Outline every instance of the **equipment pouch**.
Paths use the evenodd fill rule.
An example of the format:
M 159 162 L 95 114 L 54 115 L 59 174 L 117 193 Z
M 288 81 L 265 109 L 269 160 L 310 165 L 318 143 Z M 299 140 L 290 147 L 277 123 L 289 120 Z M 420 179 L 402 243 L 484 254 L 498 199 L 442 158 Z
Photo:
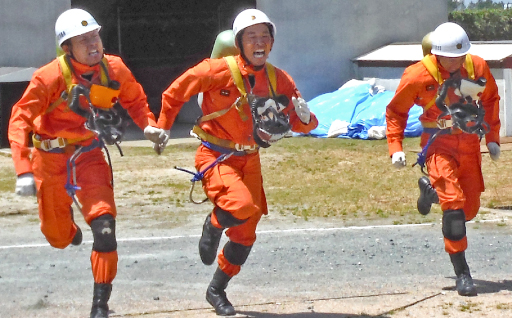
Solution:
M 90 99 L 92 104 L 96 107 L 106 109 L 112 108 L 116 102 L 120 93 L 119 85 L 110 85 L 115 87 L 109 87 L 93 84 L 90 88 Z M 117 83 L 116 81 L 112 83 Z

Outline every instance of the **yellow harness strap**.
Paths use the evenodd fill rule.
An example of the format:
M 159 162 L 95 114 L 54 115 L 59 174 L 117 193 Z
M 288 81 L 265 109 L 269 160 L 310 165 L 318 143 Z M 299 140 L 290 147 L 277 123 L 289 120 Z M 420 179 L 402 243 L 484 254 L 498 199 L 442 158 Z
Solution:
M 470 54 L 466 54 L 464 65 L 465 68 L 468 73 L 468 77 L 472 79 L 473 80 L 475 80 L 475 73 L 474 66 L 472 58 Z
M 45 151 L 49 151 L 56 148 L 65 148 L 66 146 L 75 144 L 79 142 L 87 140 L 93 137 L 95 135 L 91 132 L 82 137 L 76 138 L 69 139 L 71 138 L 66 138 L 58 137 L 54 139 L 50 139 L 40 140 L 39 136 L 35 134 L 32 135 L 32 141 L 35 148 L 41 149 Z
M 431 76 L 441 85 L 442 85 L 444 81 L 439 72 L 438 66 L 430 59 L 431 54 L 427 54 L 421 61 Z M 468 73 L 468 77 L 474 80 L 475 76 L 474 65 L 470 54 L 466 54 L 464 65 L 465 68 Z M 436 97 L 431 100 L 428 104 L 423 107 L 425 113 L 430 107 L 432 107 L 435 103 Z
M 219 117 L 223 115 L 228 112 L 231 108 L 236 107 L 237 110 L 242 120 L 245 121 L 249 118 L 247 116 L 243 111 L 243 105 L 247 103 L 247 94 L 242 76 L 235 59 L 233 56 L 226 56 L 224 58 L 229 68 L 234 82 L 241 96 L 229 107 L 225 109 L 214 112 L 207 115 L 203 116 L 197 120 L 197 124 Z M 269 91 L 271 95 L 274 92 L 277 86 L 277 80 L 275 71 L 275 67 L 269 63 L 266 63 L 266 71 L 270 86 L 269 87 Z
M 252 153 L 257 152 L 259 147 L 257 145 L 251 146 L 244 146 L 237 144 L 232 141 L 218 138 L 214 136 L 207 133 L 203 130 L 196 124 L 191 131 L 196 134 L 200 139 L 212 144 L 222 147 L 238 151 L 244 151 L 248 154 Z
M 61 96 L 54 102 L 50 105 L 46 112 L 47 113 L 52 111 L 63 102 L 66 100 L 69 93 L 75 84 L 72 83 L 72 75 L 73 71 L 72 66 L 69 60 L 69 56 L 66 54 L 58 56 L 59 65 L 66 84 L 66 90 L 62 92 Z M 107 69 L 108 62 L 106 58 L 107 57 L 103 57 L 100 63 L 101 68 L 100 73 L 100 80 L 102 86 L 108 86 L 110 81 L 108 74 L 108 67 Z
M 245 121 L 248 119 L 242 108 L 243 104 L 247 103 L 247 94 L 241 73 L 239 69 L 236 61 L 233 56 L 223 57 L 229 68 L 235 84 L 240 93 L 241 97 L 231 106 L 235 106 L 239 114 L 243 121 Z

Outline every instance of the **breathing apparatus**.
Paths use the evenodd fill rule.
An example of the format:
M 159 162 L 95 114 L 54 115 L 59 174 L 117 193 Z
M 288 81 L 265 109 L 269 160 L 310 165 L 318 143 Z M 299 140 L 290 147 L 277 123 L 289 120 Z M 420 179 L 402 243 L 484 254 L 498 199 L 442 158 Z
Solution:
M 476 80 L 465 79 L 458 76 L 452 76 L 440 85 L 438 96 L 435 101 L 435 105 L 443 112 L 438 116 L 437 122 L 438 129 L 431 135 L 426 144 L 418 155 L 417 161 L 413 166 L 419 164 L 423 173 L 428 176 L 428 173 L 424 171 L 427 151 L 429 147 L 438 136 L 442 134 L 451 133 L 455 127 L 465 133 L 476 134 L 481 138 L 490 130 L 489 124 L 484 121 L 485 110 L 482 107 L 479 95 L 485 90 L 486 79 L 482 77 Z M 455 94 L 461 98 L 458 101 L 449 105 L 446 105 L 447 96 L 449 88 L 453 88 Z M 443 118 L 448 116 L 452 119 L 447 120 Z
M 489 126 L 484 120 L 485 111 L 482 106 L 478 95 L 484 91 L 486 83 L 486 79 L 482 77 L 476 80 L 476 81 L 455 76 L 448 79 L 441 85 L 439 95 L 436 99 L 436 105 L 442 112 L 438 117 L 438 123 L 442 117 L 451 116 L 452 125 L 466 133 L 476 133 L 481 139 L 489 130 Z M 459 101 L 447 106 L 445 102 L 449 87 L 453 88 L 456 95 L 460 97 Z
M 119 144 L 127 126 L 125 119 L 128 113 L 117 102 L 105 104 L 109 97 L 115 96 L 117 100 L 115 89 L 98 85 L 93 85 L 89 89 L 80 84 L 72 87 L 68 99 L 68 107 L 74 112 L 88 120 L 85 123 L 86 128 L 96 133 L 99 138 L 109 145 L 116 145 L 120 151 Z M 80 101 L 82 95 L 85 98 L 88 105 L 87 109 L 82 108 Z M 111 86 L 119 86 L 119 82 L 113 81 Z
M 253 124 L 253 138 L 258 145 L 263 148 L 267 148 L 273 143 L 285 137 L 291 128 L 289 121 L 289 116 L 283 112 L 283 111 L 289 103 L 289 99 L 284 95 L 276 95 L 271 85 L 269 84 L 272 96 L 268 97 L 261 97 L 253 94 L 253 88 L 255 84 L 255 79 L 253 73 L 248 76 L 250 87 L 250 91 L 247 95 L 247 99 L 251 109 Z

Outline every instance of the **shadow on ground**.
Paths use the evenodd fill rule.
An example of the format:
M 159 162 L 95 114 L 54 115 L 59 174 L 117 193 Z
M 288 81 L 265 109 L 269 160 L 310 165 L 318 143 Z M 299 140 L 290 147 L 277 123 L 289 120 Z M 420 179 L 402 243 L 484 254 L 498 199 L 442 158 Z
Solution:
M 474 279 L 473 281 L 477 289 L 478 294 L 488 294 L 497 293 L 504 290 L 508 291 L 512 291 L 512 281 L 505 280 L 503 281 L 497 282 L 481 280 Z M 445 287 L 441 288 L 444 290 L 451 290 L 449 291 L 455 290 L 455 277 L 450 277 L 454 280 L 453 286 Z
M 262 313 L 250 311 L 239 311 L 236 313 L 240 314 L 245 315 L 249 318 L 391 318 L 387 315 L 377 315 L 377 316 L 361 314 L 361 315 L 350 314 L 336 313 L 318 313 L 314 312 L 306 313 L 294 313 L 282 314 Z

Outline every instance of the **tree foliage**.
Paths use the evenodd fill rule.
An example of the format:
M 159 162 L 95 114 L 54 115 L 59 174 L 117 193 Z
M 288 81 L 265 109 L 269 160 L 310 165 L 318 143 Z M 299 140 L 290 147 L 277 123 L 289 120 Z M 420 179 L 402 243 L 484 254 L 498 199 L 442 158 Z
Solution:
M 503 3 L 501 3 L 499 8 L 487 8 L 481 9 L 473 8 L 469 8 L 472 5 L 489 5 L 490 0 L 479 0 L 478 2 L 470 5 L 468 9 L 452 11 L 449 14 L 448 20 L 456 23 L 462 26 L 466 31 L 471 41 L 512 40 L 512 10 L 507 9 L 503 9 Z
M 473 2 L 468 5 L 467 9 L 503 9 L 504 7 L 504 2 L 494 2 L 491 0 L 479 0 L 475 3 L 473 3 Z

